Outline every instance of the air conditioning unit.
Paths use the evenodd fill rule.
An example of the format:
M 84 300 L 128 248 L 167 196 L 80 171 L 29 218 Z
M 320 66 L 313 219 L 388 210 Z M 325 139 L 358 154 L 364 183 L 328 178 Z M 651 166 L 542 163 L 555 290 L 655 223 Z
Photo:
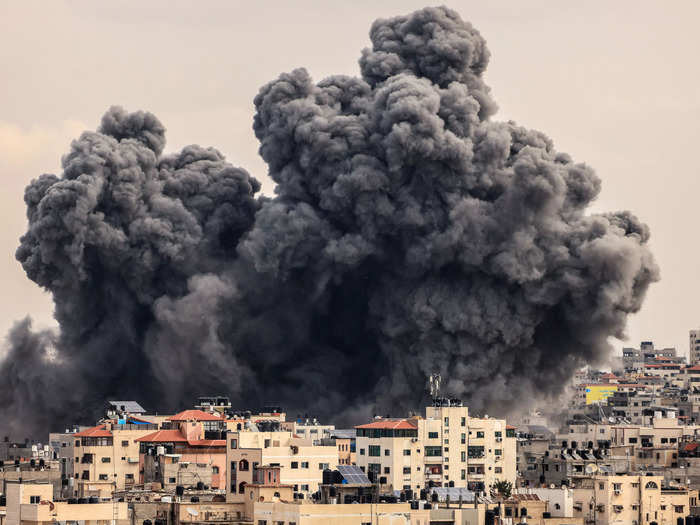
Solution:
M 495 438 L 496 442 L 502 442 L 502 437 L 497 437 Z
M 615 495 L 618 496 L 621 494 L 621 490 L 619 489 L 615 489 L 614 492 Z

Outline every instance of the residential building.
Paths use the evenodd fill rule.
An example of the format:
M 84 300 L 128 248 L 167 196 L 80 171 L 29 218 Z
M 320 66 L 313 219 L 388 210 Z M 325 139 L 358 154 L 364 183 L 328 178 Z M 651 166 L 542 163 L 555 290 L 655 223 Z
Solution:
M 689 364 L 693 366 L 700 365 L 700 330 L 689 330 Z
M 83 525 L 101 525 L 108 523 L 115 525 L 126 525 L 130 523 L 127 503 L 114 501 L 99 502 L 94 499 L 90 502 L 80 503 L 54 500 L 52 485 L 47 483 L 33 483 L 17 482 L 7 484 L 5 525 L 53 525 L 57 523 L 79 523 Z
M 685 489 L 667 488 L 662 487 L 663 476 L 622 475 L 620 476 L 598 476 L 592 477 L 588 486 L 574 489 L 574 514 L 591 520 L 600 525 L 610 525 L 620 523 L 635 525 L 648 525 L 654 522 L 659 523 L 676 524 L 678 519 L 690 515 L 691 499 L 697 499 L 697 492 Z
M 246 485 L 253 482 L 253 473 L 256 466 L 267 465 L 280 468 L 280 483 L 293 486 L 294 492 L 306 497 L 317 491 L 325 469 L 337 467 L 338 453 L 336 445 L 314 445 L 313 440 L 295 437 L 291 431 L 261 431 L 255 428 L 231 431 L 227 434 L 227 464 L 229 468 L 227 488 L 227 501 L 232 502 L 243 501 Z
M 443 400 L 427 408 L 425 418 L 415 417 L 408 419 L 379 419 L 371 423 L 357 427 L 356 450 L 356 463 L 368 473 L 372 473 L 378 479 L 383 478 L 389 488 L 395 490 L 411 489 L 415 490 L 430 486 L 468 487 L 474 490 L 484 490 L 498 480 L 507 480 L 515 484 L 516 474 L 516 448 L 514 428 L 507 426 L 505 420 L 489 418 L 472 418 L 461 402 Z
M 97 426 L 73 434 L 73 444 L 75 457 L 73 469 L 74 485 L 74 495 L 80 497 L 96 496 L 101 497 L 111 496 L 112 492 L 123 490 L 134 485 L 139 478 L 139 439 L 157 429 L 157 425 L 132 417 L 120 420 L 109 420 Z

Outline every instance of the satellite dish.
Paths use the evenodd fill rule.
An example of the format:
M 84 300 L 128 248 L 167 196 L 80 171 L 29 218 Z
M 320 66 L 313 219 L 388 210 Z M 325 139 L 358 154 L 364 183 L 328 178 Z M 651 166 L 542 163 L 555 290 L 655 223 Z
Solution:
M 592 474 L 598 471 L 598 468 L 596 464 L 588 464 L 587 466 L 586 464 L 585 470 L 586 474 Z
M 550 485 L 550 489 L 555 489 L 556 487 L 554 483 L 551 483 Z

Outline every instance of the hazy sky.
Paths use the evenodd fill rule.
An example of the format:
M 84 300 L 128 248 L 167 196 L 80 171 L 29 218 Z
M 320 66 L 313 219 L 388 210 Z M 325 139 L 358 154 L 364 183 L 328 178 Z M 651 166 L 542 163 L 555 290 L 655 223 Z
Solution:
M 12 323 L 30 313 L 41 327 L 53 323 L 50 297 L 27 279 L 13 255 L 25 227 L 24 186 L 33 178 L 45 172 L 59 173 L 60 157 L 83 129 L 95 129 L 103 112 L 112 104 L 154 112 L 167 128 L 168 152 L 192 143 L 219 148 L 233 164 L 244 167 L 262 181 L 265 193 L 273 192 L 252 131 L 253 99 L 260 86 L 283 72 L 304 65 L 316 80 L 335 73 L 357 75 L 360 50 L 369 44 L 368 31 L 374 18 L 402 14 L 429 4 L 414 1 L 292 2 L 253 1 L 247 2 L 121 2 L 37 2 L 3 0 L 0 4 L 0 241 L 0 334 L 4 334 Z M 455 1 L 447 4 L 476 26 L 487 40 L 493 56 L 486 77 L 501 108 L 495 119 L 512 120 L 550 135 L 557 148 L 594 167 L 603 181 L 603 189 L 593 211 L 632 210 L 652 227 L 652 247 L 662 271 L 662 281 L 652 287 L 642 311 L 629 321 L 629 345 L 649 338 L 662 347 L 674 345 L 686 353 L 688 329 L 700 327 L 697 303 L 700 298 L 700 242 L 696 246 L 700 189 L 696 156 L 700 147 L 700 31 L 700 2 L 641 2 L 495 1 Z

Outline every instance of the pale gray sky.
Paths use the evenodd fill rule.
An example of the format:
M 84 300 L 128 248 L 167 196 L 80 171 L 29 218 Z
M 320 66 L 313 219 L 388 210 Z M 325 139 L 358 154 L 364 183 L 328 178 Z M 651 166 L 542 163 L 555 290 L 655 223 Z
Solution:
M 44 172 L 56 172 L 72 138 L 85 129 L 95 129 L 103 112 L 112 104 L 154 112 L 168 129 L 168 152 L 191 143 L 217 147 L 235 164 L 246 168 L 260 180 L 266 193 L 273 192 L 252 131 L 253 98 L 262 84 L 295 67 L 305 66 L 316 80 L 337 73 L 357 75 L 360 50 L 369 44 L 368 29 L 374 18 L 405 13 L 428 4 L 416 1 L 290 2 L 238 2 L 112 1 L 39 2 L 6 0 L 0 3 L 0 213 L 0 335 L 15 321 L 30 313 L 40 326 L 52 325 L 50 297 L 25 277 L 13 254 L 25 227 L 23 188 L 33 178 Z M 593 211 L 631 209 L 652 227 L 652 247 L 662 271 L 662 281 L 652 287 L 643 310 L 629 321 L 630 345 L 648 338 L 663 346 L 674 345 L 686 353 L 688 329 L 700 326 L 696 297 L 700 297 L 699 247 L 695 244 L 700 184 L 695 156 L 700 142 L 700 67 L 697 54 L 700 49 L 700 2 L 588 1 L 483 1 L 448 2 L 485 35 L 493 56 L 486 77 L 501 108 L 496 119 L 512 119 L 550 135 L 557 148 L 594 167 L 603 181 L 603 189 Z

